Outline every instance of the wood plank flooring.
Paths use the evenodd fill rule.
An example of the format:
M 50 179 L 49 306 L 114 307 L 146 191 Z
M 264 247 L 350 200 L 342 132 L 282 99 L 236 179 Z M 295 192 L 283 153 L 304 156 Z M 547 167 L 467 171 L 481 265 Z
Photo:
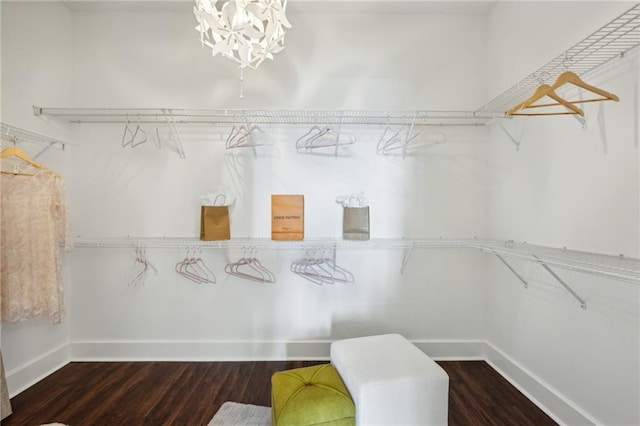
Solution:
M 12 399 L 13 414 L 1 422 L 3 426 L 26 426 L 57 422 L 74 426 L 99 425 L 206 425 L 225 400 L 270 406 L 270 377 L 276 371 L 324 363 L 317 361 L 282 361 L 278 362 L 163 362 L 71 363 Z M 449 425 L 494 425 L 543 426 L 557 424 L 483 361 L 438 362 L 450 376 Z

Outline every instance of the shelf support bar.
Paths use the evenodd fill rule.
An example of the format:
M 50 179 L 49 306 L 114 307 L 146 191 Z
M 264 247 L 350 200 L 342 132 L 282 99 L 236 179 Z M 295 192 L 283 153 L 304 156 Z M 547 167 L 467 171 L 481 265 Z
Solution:
M 528 289 L 529 284 L 503 257 L 498 254 L 494 252 L 494 253 L 498 258 L 524 285 L 524 289 Z
M 37 160 L 38 158 L 39 157 L 51 148 L 55 146 L 58 143 L 52 141 L 46 146 L 31 158 L 34 160 Z M 66 145 L 62 144 L 62 148 L 60 149 L 64 150 L 65 146 Z
M 335 157 L 337 158 L 339 155 L 339 150 L 340 140 L 342 129 L 344 111 L 340 111 L 339 116 L 340 114 L 337 130 L 336 140 L 335 147 Z
M 501 129 L 514 144 L 516 146 L 516 150 L 519 150 L 520 146 L 520 141 L 515 138 L 503 125 L 502 123 L 498 122 L 498 124 Z
M 246 110 L 243 110 L 242 113 L 244 124 L 248 133 L 249 141 L 254 157 L 254 159 L 257 159 L 257 152 L 255 142 L 255 137 L 251 128 L 249 117 Z
M 533 256 L 541 265 L 550 274 L 569 292 L 572 296 L 580 302 L 580 307 L 586 310 L 587 308 L 586 302 L 567 284 L 547 265 L 541 260 L 537 256 L 533 255 Z
M 587 130 L 587 126 L 586 119 L 582 116 L 576 114 L 572 114 L 573 117 L 580 123 L 582 130 Z
M 173 115 L 170 115 L 170 111 L 166 110 L 163 110 L 164 119 L 169 131 L 169 137 L 172 142 L 173 147 L 172 147 L 180 159 L 186 159 L 180 135 L 176 124 Z
M 414 244 L 416 243 L 412 244 L 408 251 L 406 249 L 405 251 L 401 265 L 401 269 L 400 271 L 401 275 L 403 275 L 405 271 L 407 263 L 413 252 L 415 248 L 416 244 Z
M 408 144 L 418 135 L 412 136 L 411 135 L 412 133 L 418 116 L 418 112 L 417 111 L 414 115 L 406 136 L 403 146 L 402 153 L 402 159 L 404 160 L 406 157 Z

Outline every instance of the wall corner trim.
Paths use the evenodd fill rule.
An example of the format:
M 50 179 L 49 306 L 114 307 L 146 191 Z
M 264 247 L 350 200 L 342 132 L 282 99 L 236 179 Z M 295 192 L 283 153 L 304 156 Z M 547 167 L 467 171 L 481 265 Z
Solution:
M 10 398 L 12 398 L 45 378 L 66 365 L 70 362 L 69 349 L 69 344 L 63 344 L 53 349 L 39 357 L 32 360 L 19 367 L 6 372 Z

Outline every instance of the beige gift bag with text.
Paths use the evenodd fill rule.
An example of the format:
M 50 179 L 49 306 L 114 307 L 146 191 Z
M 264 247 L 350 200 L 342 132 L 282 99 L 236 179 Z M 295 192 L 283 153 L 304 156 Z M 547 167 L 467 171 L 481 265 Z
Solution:
M 304 236 L 304 195 L 271 195 L 272 218 L 271 222 L 272 230 L 272 240 L 303 240 Z

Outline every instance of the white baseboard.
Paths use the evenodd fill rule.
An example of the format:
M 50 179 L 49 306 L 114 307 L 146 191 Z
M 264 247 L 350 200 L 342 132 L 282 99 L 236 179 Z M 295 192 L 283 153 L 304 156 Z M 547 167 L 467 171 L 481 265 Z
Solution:
M 11 398 L 20 393 L 64 366 L 69 363 L 69 344 L 64 344 L 25 364 L 19 367 L 6 372 L 7 384 Z
M 70 362 L 93 361 L 115 362 L 124 361 L 258 361 L 281 360 L 329 360 L 330 341 L 320 340 L 316 341 L 281 342 L 273 341 L 78 341 L 63 345 L 20 367 L 6 373 L 11 397 L 18 394 Z M 557 422 L 564 425 L 592 425 L 598 423 L 547 384 L 488 342 L 478 340 L 462 341 L 447 341 L 413 340 L 415 345 L 435 360 L 484 360 L 488 363 L 528 398 Z
M 70 360 L 75 361 L 257 361 L 280 360 L 328 360 L 331 341 L 319 340 L 311 341 L 279 342 L 275 341 L 80 341 L 70 343 Z M 484 341 L 413 341 L 419 348 L 436 360 L 454 359 L 459 360 L 484 359 Z
M 492 345 L 486 341 L 485 361 L 489 364 L 500 374 L 556 422 L 562 425 L 571 425 L 582 426 L 599 424 L 594 419 L 542 380 Z
M 485 341 L 473 340 L 466 341 L 462 340 L 454 341 L 442 340 L 444 341 L 420 340 L 411 341 L 420 349 L 431 358 L 437 361 L 441 361 L 454 360 L 459 361 L 480 360 L 484 360 L 485 346 Z
M 267 341 L 77 341 L 70 343 L 70 360 L 75 361 L 175 361 L 260 361 L 283 360 L 320 360 L 329 359 L 329 341 L 309 341 L 289 342 Z

